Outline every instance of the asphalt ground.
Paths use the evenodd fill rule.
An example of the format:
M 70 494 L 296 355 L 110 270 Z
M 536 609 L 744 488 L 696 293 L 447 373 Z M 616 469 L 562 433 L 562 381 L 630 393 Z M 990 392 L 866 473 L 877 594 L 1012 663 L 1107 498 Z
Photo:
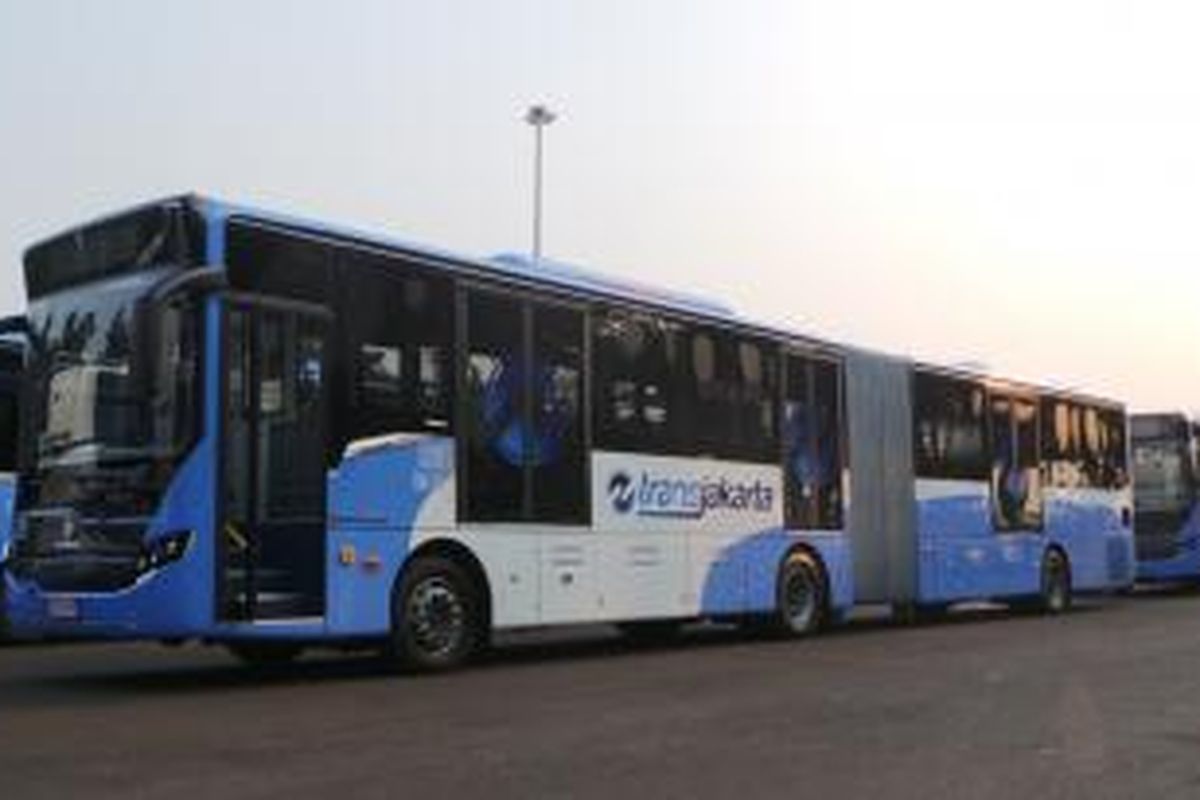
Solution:
M 1094 601 L 1061 618 L 1018 616 L 998 611 L 972 611 L 918 627 L 862 620 L 807 642 L 766 641 L 719 631 L 696 631 L 672 646 L 633 646 L 603 630 L 572 631 L 565 641 L 520 638 L 470 670 L 434 677 L 394 676 L 369 657 L 314 653 L 288 669 L 266 675 L 245 670 L 219 649 L 147 645 L 21 645 L 0 648 L 0 797 L 323 797 L 586 797 L 631 799 L 644 797 L 941 798 L 1200 798 L 1200 593 L 1173 591 Z

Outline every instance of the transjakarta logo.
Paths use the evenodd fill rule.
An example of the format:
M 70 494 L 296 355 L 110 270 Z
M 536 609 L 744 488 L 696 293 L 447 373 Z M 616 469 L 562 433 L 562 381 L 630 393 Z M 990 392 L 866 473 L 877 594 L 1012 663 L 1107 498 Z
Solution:
M 611 504 L 618 513 L 625 514 L 635 513 L 640 516 L 698 519 L 712 511 L 725 510 L 767 513 L 772 510 L 774 498 L 773 488 L 761 481 L 750 483 L 733 482 L 723 477 L 719 479 L 690 479 L 653 476 L 644 470 L 637 479 L 622 471 L 614 474 L 609 482 L 608 493 Z

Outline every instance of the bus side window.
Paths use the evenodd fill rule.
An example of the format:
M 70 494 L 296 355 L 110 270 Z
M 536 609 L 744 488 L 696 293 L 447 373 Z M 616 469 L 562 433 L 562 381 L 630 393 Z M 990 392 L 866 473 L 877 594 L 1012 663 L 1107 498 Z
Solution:
M 583 523 L 587 521 L 586 483 L 584 479 L 586 454 L 583 436 L 583 314 L 576 310 L 535 304 L 533 312 L 533 411 L 529 459 L 532 466 L 532 518 L 540 522 Z
M 518 521 L 524 518 L 525 467 L 527 458 L 528 432 L 525 417 L 527 401 L 524 350 L 524 315 L 521 302 L 503 295 L 478 291 L 470 293 L 468 300 L 468 337 L 465 370 L 466 471 L 465 512 L 468 519 L 479 521 Z
M 843 429 L 840 394 L 840 367 L 834 362 L 797 356 L 787 356 L 782 428 L 785 464 L 785 525 L 792 529 L 841 529 L 843 522 L 842 473 L 842 435 Z
M 1124 415 L 1118 411 L 1101 411 L 1100 422 L 1105 431 L 1105 448 L 1103 456 L 1103 487 L 1109 489 L 1123 489 L 1128 483 L 1127 447 Z
M 595 443 L 597 448 L 618 451 L 670 454 L 685 451 L 690 425 L 688 415 L 679 413 L 683 387 L 679 379 L 683 363 L 681 325 L 665 318 L 615 309 L 598 308 L 593 317 L 593 350 Z
M 816 523 L 812 510 L 815 506 L 816 488 L 814 454 L 814 419 L 811 386 L 811 360 L 790 355 L 786 360 L 785 396 L 782 422 L 784 443 L 785 513 L 785 526 L 792 529 L 808 529 Z
M 691 395 L 693 415 L 697 421 L 694 430 L 694 446 L 699 455 L 718 456 L 722 449 L 726 424 L 722 400 L 722 388 L 718 370 L 717 351 L 713 337 L 708 332 L 698 332 L 693 335 L 691 343 L 691 359 L 694 384 Z
M 429 275 L 399 260 L 367 254 L 349 254 L 343 257 L 342 318 L 346 320 L 346 379 L 350 382 L 349 401 L 353 409 L 347 438 L 356 439 L 397 432 L 429 432 L 447 434 L 451 429 L 452 370 L 450 359 L 454 312 L 453 291 L 448 280 Z
M 914 458 L 916 473 L 919 477 L 962 480 L 987 480 L 991 466 L 988 458 L 986 393 L 983 386 L 968 380 L 937 375 L 918 371 L 914 378 Z
M 596 446 L 602 449 L 617 450 L 632 449 L 641 427 L 640 384 L 637 365 L 646 346 L 643 328 L 629 315 L 614 311 L 601 312 L 595 315 L 593 339 L 593 360 L 597 393 L 594 404 Z
M 842 409 L 840 389 L 840 371 L 838 365 L 830 361 L 818 360 L 814 362 L 813 386 L 814 390 L 814 412 L 817 428 L 816 448 L 821 468 L 817 494 L 817 527 L 824 529 L 840 529 L 842 525 Z
M 778 450 L 778 439 L 776 433 L 776 358 L 774 350 L 762 344 L 743 341 L 738 344 L 739 388 L 738 406 L 739 430 L 739 455 L 747 460 L 762 461 L 773 461 Z

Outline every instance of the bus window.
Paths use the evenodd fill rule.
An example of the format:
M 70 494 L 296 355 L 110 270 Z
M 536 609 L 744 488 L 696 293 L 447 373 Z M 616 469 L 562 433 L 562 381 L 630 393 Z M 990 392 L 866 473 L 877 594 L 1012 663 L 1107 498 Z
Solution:
M 761 344 L 744 341 L 738 344 L 739 386 L 738 407 L 736 417 L 739 421 L 736 444 L 739 456 L 747 460 L 762 461 L 774 461 L 778 452 L 775 419 L 775 381 L 776 363 L 774 351 Z
M 684 368 L 681 346 L 682 326 L 665 318 L 607 308 L 596 313 L 593 331 L 593 370 L 595 377 L 594 417 L 596 446 L 605 450 L 662 454 L 681 454 L 687 452 L 691 443 L 688 433 L 691 427 L 690 414 L 679 413 L 682 398 L 686 396 L 681 378 Z
M 981 385 L 966 380 L 930 374 L 918 371 L 914 378 L 914 446 L 915 468 L 918 476 L 926 478 L 968 480 L 986 480 L 990 471 L 986 445 L 986 393 Z
M 838 366 L 831 362 L 789 355 L 787 362 L 782 423 L 785 455 L 785 519 L 787 527 L 793 529 L 839 529 L 842 525 L 842 422 Z
M 691 405 L 696 422 L 693 433 L 698 454 L 718 458 L 724 448 L 730 423 L 724 402 L 725 396 L 716 341 L 713 335 L 707 332 L 696 332 L 692 338 L 692 371 L 694 382 Z
M 1038 438 L 1038 406 L 1031 401 L 997 395 L 991 399 L 993 521 L 997 531 L 1040 530 L 1043 523 L 1044 502 L 1040 478 Z
M 1103 456 L 1103 487 L 1111 489 L 1124 489 L 1129 482 L 1128 463 L 1128 451 L 1125 415 L 1117 411 L 1101 411 L 1100 420 L 1106 431 L 1106 446 Z
M 530 461 L 532 468 L 532 519 L 544 522 L 586 522 L 585 448 L 583 434 L 583 315 L 578 311 L 550 306 L 535 305 L 533 319 L 533 416 Z
M 271 295 L 323 304 L 328 304 L 334 296 L 329 245 L 300 236 L 253 224 L 235 221 L 229 225 L 227 249 L 230 281 L 235 288 Z
M 482 521 L 520 521 L 524 515 L 524 468 L 526 457 L 526 431 L 523 418 L 527 400 L 523 347 L 524 313 L 520 301 L 498 294 L 472 292 L 468 299 L 468 333 L 466 366 L 466 470 L 465 512 L 468 519 Z
M 821 467 L 818 476 L 816 500 L 817 508 L 817 527 L 823 529 L 840 529 L 842 525 L 842 422 L 840 386 L 840 372 L 837 365 L 827 361 L 818 360 L 813 362 L 814 415 L 816 423 L 816 456 Z
M 586 445 L 583 428 L 583 315 L 579 310 L 538 304 L 499 294 L 476 291 L 470 293 L 467 304 L 466 421 L 465 515 L 471 520 L 486 521 L 586 522 L 588 516 L 586 477 Z
M 351 408 L 349 438 L 354 439 L 395 432 L 427 432 L 447 434 L 451 429 L 451 383 L 453 372 L 449 365 L 454 317 L 453 289 L 448 279 L 431 277 L 403 262 L 370 255 L 349 254 L 342 259 L 343 316 L 346 321 L 346 346 Z
M 815 425 L 811 387 L 811 363 L 808 359 L 792 356 L 786 359 L 785 397 L 783 409 L 783 433 L 785 445 L 785 525 L 792 529 L 806 529 L 815 524 L 816 489 L 817 485 L 813 443 Z

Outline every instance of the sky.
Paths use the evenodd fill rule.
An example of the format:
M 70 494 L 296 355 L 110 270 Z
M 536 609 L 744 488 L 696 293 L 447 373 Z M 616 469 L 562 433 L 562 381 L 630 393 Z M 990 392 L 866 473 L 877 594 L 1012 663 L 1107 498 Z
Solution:
M 544 101 L 560 115 L 546 133 L 545 252 L 552 257 L 721 299 L 746 316 L 849 342 L 948 364 L 979 363 L 998 373 L 1112 396 L 1143 410 L 1200 408 L 1200 5 L 1184 0 L 905 0 L 339 0 L 205 0 L 0 0 L 0 264 L 0 313 L 22 308 L 21 252 L 31 242 L 88 218 L 152 197 L 190 191 L 395 235 L 475 256 L 530 248 L 532 132 L 521 120 L 527 105 Z

